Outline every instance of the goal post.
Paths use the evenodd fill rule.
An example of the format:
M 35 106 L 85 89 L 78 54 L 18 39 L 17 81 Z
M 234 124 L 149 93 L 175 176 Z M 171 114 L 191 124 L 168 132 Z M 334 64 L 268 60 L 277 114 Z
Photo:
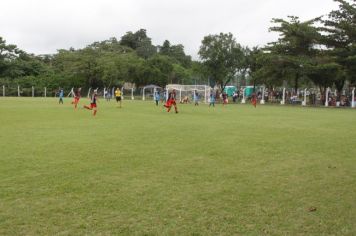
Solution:
M 208 104 L 210 95 L 212 89 L 210 86 L 206 85 L 186 85 L 174 84 L 170 84 L 166 86 L 167 96 L 168 92 L 173 90 L 173 89 L 177 91 L 177 96 L 180 102 L 185 98 L 189 98 L 193 100 L 194 93 L 197 93 L 200 101 L 204 101 L 203 102 Z

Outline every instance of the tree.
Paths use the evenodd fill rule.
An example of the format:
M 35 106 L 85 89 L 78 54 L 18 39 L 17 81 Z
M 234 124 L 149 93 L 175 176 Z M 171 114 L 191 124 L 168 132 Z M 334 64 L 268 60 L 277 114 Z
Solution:
M 152 39 L 146 38 L 139 42 L 138 42 L 136 50 L 137 55 L 145 59 L 147 59 L 151 57 L 157 53 L 157 49 L 156 47 L 152 45 L 151 40 Z
M 339 9 L 331 12 L 326 20 L 323 20 L 324 25 L 321 29 L 325 32 L 324 41 L 325 45 L 330 49 L 329 53 L 331 57 L 333 57 L 336 63 L 341 66 L 342 73 L 333 81 L 338 91 L 338 100 L 340 99 L 340 95 L 347 79 L 352 83 L 356 83 L 356 0 L 333 0 L 339 4 Z
M 18 49 L 16 45 L 10 44 L 6 44 L 6 40 L 4 40 L 1 36 L 0 38 L 0 63 L 3 63 L 5 59 L 6 60 L 12 60 L 18 57 L 18 56 L 22 51 Z
M 163 55 L 169 56 L 170 55 L 170 51 L 171 45 L 169 41 L 167 40 L 166 39 L 163 43 L 163 45 L 159 47 L 159 53 Z
M 276 86 L 283 86 L 283 80 L 286 76 L 286 70 L 285 72 L 284 61 L 276 60 L 276 56 L 268 52 L 264 52 L 263 50 L 255 49 L 251 54 L 251 61 L 250 74 L 252 78 L 254 85 L 259 84 L 264 84 L 267 88 L 271 89 Z
M 121 39 L 120 44 L 127 47 L 134 49 L 140 57 L 142 57 L 146 59 L 152 56 L 157 53 L 157 48 L 154 46 L 152 44 L 151 38 L 148 37 L 145 29 L 141 29 L 134 33 L 130 31 L 125 34 Z
M 168 56 L 174 59 L 175 63 L 177 63 L 181 65 L 186 68 L 188 68 L 191 66 L 192 62 L 191 57 L 186 55 L 184 51 L 184 46 L 181 44 L 175 45 L 171 45 L 169 41 L 167 40 L 165 40 L 162 46 L 159 46 L 159 53 L 162 55 Z
M 119 54 L 113 53 L 105 53 L 99 58 L 98 62 L 98 66 L 100 69 L 100 77 L 105 87 L 119 86 L 125 82 L 132 82 L 131 75 L 131 68 L 134 67 L 139 59 L 134 53 Z
M 173 66 L 169 58 L 169 57 L 158 55 L 155 56 L 147 60 L 147 67 L 151 69 L 147 70 L 146 71 L 146 75 L 151 84 L 152 83 L 160 86 L 163 87 L 169 83 L 172 75 L 173 70 Z
M 216 35 L 210 35 L 203 38 L 199 52 L 198 52 L 208 73 L 213 81 L 223 90 L 224 90 L 226 86 L 236 74 L 238 70 L 243 67 L 244 55 L 241 45 L 237 43 L 235 39 L 231 33 L 226 34 L 222 33 Z
M 189 80 L 191 77 L 190 72 L 191 71 L 187 69 L 179 64 L 172 64 L 173 68 L 171 76 L 171 82 L 174 84 L 189 84 L 192 82 Z
M 184 67 L 187 68 L 191 66 L 191 57 L 186 55 L 184 51 L 184 46 L 181 44 L 177 44 L 179 45 L 173 45 L 170 47 L 170 51 L 169 56 L 173 58 L 176 62 L 180 64 Z
M 342 76 L 341 67 L 336 63 L 332 61 L 332 59 L 325 57 L 319 57 L 315 59 L 315 63 L 309 65 L 305 68 L 308 77 L 315 85 L 319 86 L 321 94 L 325 94 L 325 92 L 327 88 L 332 86 L 334 82 L 338 77 Z
M 167 48 L 167 55 L 157 53 L 157 47 L 151 44 L 151 39 L 147 37 L 146 30 L 142 29 L 134 33 L 129 32 L 122 37 L 120 41 L 113 37 L 107 40 L 93 43 L 82 49 L 77 49 L 71 48 L 67 50 L 61 49 L 55 54 L 51 55 L 36 56 L 20 50 L 14 45 L 9 45 L 0 37 L 0 79 L 2 84 L 7 85 L 14 85 L 17 83 L 22 86 L 31 86 L 35 85 L 55 88 L 62 87 L 67 90 L 73 87 L 81 87 L 85 88 L 94 87 L 108 87 L 121 85 L 125 82 L 130 82 L 134 83 L 138 86 L 152 83 L 164 86 L 168 83 L 179 81 L 190 81 L 191 77 L 191 73 L 190 66 L 191 60 L 190 56 L 185 55 L 183 45 L 170 45 L 169 41 L 166 42 Z
M 11 44 L 7 44 L 5 40 L 1 37 L 0 38 L 0 77 L 14 77 L 18 74 L 21 74 L 21 71 L 17 70 L 18 68 L 19 67 L 15 67 L 14 62 L 20 55 L 24 53 L 24 52 L 18 49 L 16 45 Z
M 288 20 L 280 19 L 273 19 L 271 23 L 278 24 L 270 28 L 270 31 L 279 33 L 280 37 L 277 42 L 270 43 L 264 50 L 268 55 L 264 56 L 265 63 L 270 67 L 268 70 L 261 68 L 266 71 L 268 71 L 270 77 L 283 76 L 286 80 L 291 82 L 294 86 L 295 91 L 297 91 L 300 85 L 302 78 L 305 78 L 305 67 L 312 62 L 312 58 L 317 55 L 318 51 L 316 47 L 320 41 L 321 36 L 318 30 L 313 24 L 319 19 L 317 19 L 301 22 L 298 17 L 293 16 L 289 16 Z M 276 68 L 271 68 L 274 64 Z

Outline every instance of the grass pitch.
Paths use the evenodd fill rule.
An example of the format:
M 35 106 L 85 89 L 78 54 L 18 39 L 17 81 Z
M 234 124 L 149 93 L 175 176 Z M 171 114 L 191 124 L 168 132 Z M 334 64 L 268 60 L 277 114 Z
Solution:
M 356 235 L 356 110 L 268 106 L 233 105 L 211 108 L 207 106 L 179 105 L 180 114 L 167 114 L 162 107 L 155 107 L 153 102 L 124 101 L 122 110 L 113 102 L 100 101 L 97 117 L 93 118 L 91 112 L 81 108 L 74 111 L 67 98 L 64 105 L 58 105 L 56 99 L 28 98 L 0 98 L 0 235 L 154 235 Z M 81 106 L 88 101 L 82 98 Z

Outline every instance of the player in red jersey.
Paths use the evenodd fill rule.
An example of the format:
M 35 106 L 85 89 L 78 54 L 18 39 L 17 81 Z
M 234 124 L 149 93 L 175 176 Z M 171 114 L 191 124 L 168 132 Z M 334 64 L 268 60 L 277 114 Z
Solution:
M 222 94 L 223 103 L 223 107 L 224 106 L 228 104 L 228 96 L 224 91 Z
M 253 93 L 252 96 L 251 101 L 252 105 L 256 108 L 257 104 L 257 97 L 255 93 Z
M 164 106 L 167 108 L 167 112 L 170 112 L 172 106 L 174 106 L 176 114 L 177 112 L 178 114 L 178 111 L 176 103 L 176 92 L 174 88 L 173 91 L 169 93 L 167 102 L 166 103 Z
M 94 90 L 94 92 L 91 97 L 91 101 L 90 106 L 88 106 L 84 105 L 84 108 L 89 110 L 93 110 L 93 116 L 95 116 L 97 112 L 97 90 Z
M 74 103 L 74 108 L 76 109 L 80 99 L 81 95 L 81 88 L 78 88 L 74 93 L 74 99 L 72 103 L 73 105 Z

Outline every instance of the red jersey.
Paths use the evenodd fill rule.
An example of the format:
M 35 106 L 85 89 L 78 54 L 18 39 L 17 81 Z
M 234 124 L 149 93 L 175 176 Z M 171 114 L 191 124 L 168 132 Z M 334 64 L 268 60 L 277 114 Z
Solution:
M 80 91 L 79 90 L 75 91 L 74 96 L 74 97 L 79 98 L 81 97 Z

